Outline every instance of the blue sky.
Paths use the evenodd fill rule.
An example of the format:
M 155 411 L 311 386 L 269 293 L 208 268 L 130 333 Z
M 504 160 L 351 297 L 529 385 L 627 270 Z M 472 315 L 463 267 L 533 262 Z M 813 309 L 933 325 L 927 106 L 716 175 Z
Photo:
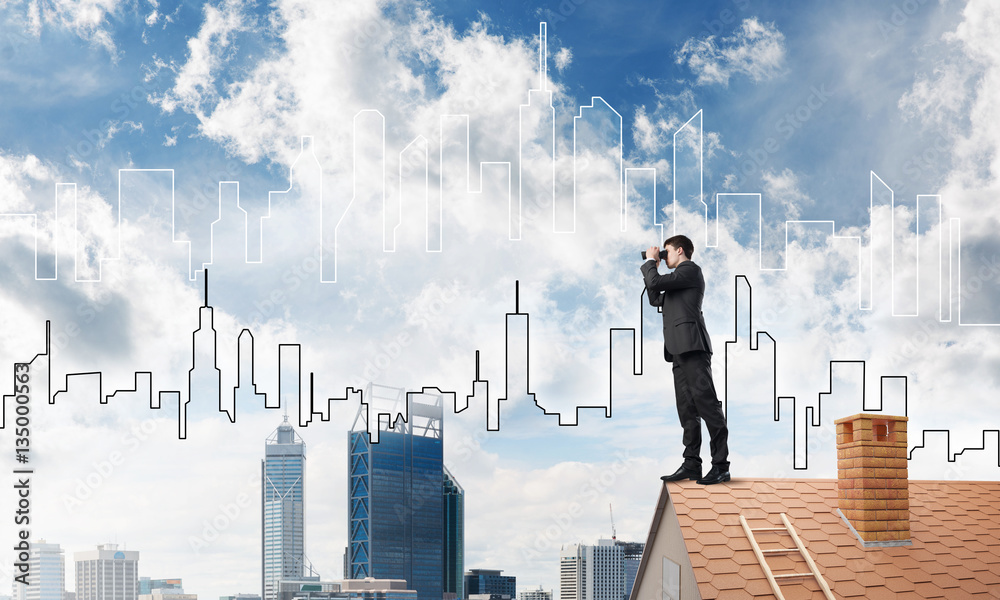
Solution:
M 369 380 L 413 390 L 432 385 L 463 398 L 472 392 L 477 349 L 491 398 L 504 397 L 501 432 L 485 432 L 485 401 L 447 417 L 446 460 L 467 492 L 467 567 L 504 569 L 524 587 L 557 588 L 557 547 L 609 535 L 607 504 L 613 504 L 619 538 L 644 540 L 662 473 L 677 468 L 680 436 L 656 313 L 643 310 L 637 253 L 669 233 L 677 194 L 676 229 L 690 233 L 708 280 L 705 313 L 714 339 L 716 387 L 728 382 L 734 477 L 833 476 L 831 422 L 881 395 L 880 376 L 905 377 L 912 441 L 925 429 L 951 429 L 954 451 L 979 442 L 984 428 L 997 428 L 998 219 L 997 57 L 992 39 L 1000 12 L 986 1 L 789 3 L 731 0 L 698 3 L 576 2 L 405 3 L 226 0 L 166 7 L 150 1 L 8 2 L 0 12 L 0 213 L 37 215 L 37 232 L 25 218 L 1 217 L 0 359 L 11 364 L 39 353 L 45 319 L 52 321 L 56 350 L 52 377 L 63 389 L 66 373 L 102 371 L 105 393 L 132 387 L 135 371 L 151 371 L 154 391 L 185 387 L 207 263 L 224 390 L 236 385 L 236 337 L 244 327 L 254 330 L 257 384 L 275 395 L 277 344 L 302 344 L 304 371 L 316 373 L 316 398 L 337 398 Z M 241 493 L 256 494 L 252 480 L 263 441 L 281 419 L 278 411 L 240 404 L 236 426 L 219 415 L 211 394 L 194 389 L 187 441 L 176 440 L 176 420 L 134 403 L 99 404 L 82 386 L 37 411 L 38 519 L 32 534 L 76 552 L 112 538 L 142 551 L 141 575 L 184 578 L 186 590 L 208 597 L 256 590 L 258 508 L 249 506 L 213 535 L 205 528 Z M 333 402 L 330 423 L 314 423 L 300 432 L 309 445 L 308 554 L 325 578 L 339 578 L 346 533 L 346 435 L 357 404 Z M 543 142 L 548 124 L 526 105 L 537 82 L 539 21 L 547 22 L 547 73 L 555 114 L 555 161 Z M 530 361 L 505 390 L 505 318 L 516 306 L 530 315 Z M 913 455 L 912 477 L 977 478 L 1000 476 L 987 462 L 950 464 L 941 447 Z M 797 471 L 792 428 L 831 386 L 820 426 L 810 428 L 809 469 Z M 748 348 L 747 296 L 738 274 L 753 286 L 753 328 L 777 339 L 776 361 Z M 634 375 L 629 340 L 619 336 L 609 357 L 608 330 L 641 326 L 642 375 Z M 59 239 L 59 281 L 35 281 L 31 262 L 37 237 L 43 269 Z M 917 194 L 940 195 L 942 225 L 915 224 Z M 53 193 L 75 182 L 77 222 L 53 210 Z M 612 108 L 587 111 L 573 174 L 573 118 L 598 95 Z M 509 202 L 521 189 L 520 240 L 511 240 Z M 337 283 L 320 283 L 319 251 L 330 270 L 335 235 Z M 830 363 L 866 360 L 864 382 Z M 572 200 L 576 182 L 575 233 L 562 233 Z M 100 467 L 116 451 L 126 459 L 106 476 Z M 619 228 L 621 194 L 629 205 L 626 231 Z M 557 218 L 545 194 L 554 172 Z M 889 390 L 885 410 L 901 408 L 903 398 Z M 926 199 L 920 217 L 938 217 L 937 204 Z M 563 520 L 573 502 L 583 503 L 583 516 Z M 781 400 L 782 421 L 773 422 L 775 396 L 797 400 Z M 513 390 L 528 376 L 533 399 Z M 701 199 L 712 207 L 706 235 Z M 127 432 L 152 430 L 138 445 Z

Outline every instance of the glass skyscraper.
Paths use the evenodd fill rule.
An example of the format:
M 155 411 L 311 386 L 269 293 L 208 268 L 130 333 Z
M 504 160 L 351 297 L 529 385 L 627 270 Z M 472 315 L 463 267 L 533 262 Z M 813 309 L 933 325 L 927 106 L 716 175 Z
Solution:
M 372 398 L 369 385 L 368 401 L 395 399 L 391 415 L 405 407 L 409 422 L 398 421 L 391 430 L 387 421 L 379 419 L 376 436 L 370 436 L 367 413 L 364 404 L 359 415 L 365 426 L 359 429 L 357 419 L 354 428 L 349 434 L 349 517 L 348 578 L 403 579 L 417 594 L 419 600 L 440 600 L 445 595 L 447 574 L 462 563 L 464 519 L 462 501 L 464 493 L 452 477 L 448 486 L 443 465 L 442 395 L 424 392 L 408 394 L 401 390 L 376 386 L 376 391 L 395 395 Z M 446 516 L 452 521 L 446 527 Z
M 615 544 L 621 547 L 623 551 L 623 561 L 625 589 L 624 593 L 623 600 L 627 600 L 631 595 L 644 549 L 644 543 L 638 542 L 624 542 L 616 539 Z
M 464 585 L 464 490 L 447 467 L 444 467 L 443 498 L 444 520 L 444 594 L 451 594 L 460 600 L 466 597 Z
M 502 570 L 480 569 L 473 569 L 465 574 L 466 589 L 468 596 L 477 595 L 488 595 L 492 598 L 500 598 L 505 597 L 512 600 L 516 600 L 516 577 L 502 575 Z
M 306 563 L 305 551 L 304 504 L 305 444 L 289 423 L 286 415 L 284 421 L 265 442 L 265 457 L 262 463 L 262 582 L 263 600 L 277 600 L 280 579 L 299 579 L 303 577 Z

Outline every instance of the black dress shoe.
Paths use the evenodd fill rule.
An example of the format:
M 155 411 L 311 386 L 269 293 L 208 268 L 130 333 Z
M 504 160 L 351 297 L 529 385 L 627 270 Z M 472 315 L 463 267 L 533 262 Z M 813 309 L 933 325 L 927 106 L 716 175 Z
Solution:
M 701 478 L 702 474 L 701 468 L 687 468 L 682 465 L 674 474 L 661 476 L 661 480 L 666 481 L 678 481 L 686 479 L 694 479 L 696 480 Z
M 720 469 L 716 467 L 713 467 L 704 478 L 697 479 L 697 484 L 710 485 L 730 481 L 731 477 L 729 471 Z

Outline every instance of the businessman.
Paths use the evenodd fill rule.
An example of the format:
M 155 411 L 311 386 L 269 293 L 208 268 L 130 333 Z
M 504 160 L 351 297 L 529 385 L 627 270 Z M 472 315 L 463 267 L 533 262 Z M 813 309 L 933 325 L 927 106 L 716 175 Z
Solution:
M 730 480 L 728 456 L 728 426 L 713 384 L 711 365 L 712 348 L 702 312 L 705 284 L 701 268 L 691 260 L 694 250 L 692 241 L 682 234 L 665 239 L 663 251 L 653 245 L 646 252 L 646 261 L 641 267 L 650 304 L 662 308 L 665 361 L 671 362 L 678 415 L 683 430 L 684 462 L 674 474 L 660 477 L 665 481 L 692 479 L 703 485 L 716 484 Z M 703 419 L 709 432 L 712 469 L 702 477 L 701 440 L 701 423 Z M 661 276 L 656 269 L 662 258 L 673 272 Z

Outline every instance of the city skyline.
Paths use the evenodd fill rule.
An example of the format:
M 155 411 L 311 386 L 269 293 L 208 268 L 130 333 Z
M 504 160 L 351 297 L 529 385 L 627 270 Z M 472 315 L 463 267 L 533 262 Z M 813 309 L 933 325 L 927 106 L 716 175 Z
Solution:
M 273 496 L 273 500 L 262 502 L 261 550 L 282 545 L 274 542 L 267 544 L 266 539 L 281 540 L 294 549 L 304 548 L 305 532 L 299 521 L 306 511 L 305 474 L 305 443 L 288 421 L 287 415 L 265 440 L 265 459 L 261 460 L 261 479 L 267 486 L 262 485 L 260 496 L 262 500 Z M 154 579 L 148 576 L 139 576 L 138 561 L 139 551 L 127 550 L 127 546 L 109 542 L 96 545 L 96 549 L 74 552 L 74 570 L 79 573 L 81 584 L 90 589 L 107 585 L 120 586 L 122 576 L 131 581 L 135 574 L 134 589 L 137 598 L 143 593 L 152 593 L 152 589 L 181 590 L 180 579 Z M 441 460 L 441 485 L 438 491 L 441 498 L 441 543 L 448 539 L 449 545 L 441 555 L 441 584 L 444 591 L 449 574 L 462 583 L 469 571 L 464 570 L 464 505 L 465 491 Z M 414 413 L 424 433 L 438 440 L 441 433 L 443 412 L 439 399 L 436 405 L 419 403 Z M 93 574 L 101 572 L 102 561 L 123 562 L 125 570 L 115 569 L 115 579 L 109 584 Z M 56 550 L 57 556 L 66 553 L 59 544 L 49 544 L 40 540 L 31 542 L 33 556 L 40 551 Z M 407 433 L 394 433 L 383 420 L 382 435 L 390 447 Z M 287 565 L 294 571 L 296 565 L 311 568 L 303 550 L 299 560 L 274 561 L 279 567 Z M 402 389 L 386 388 L 408 398 L 412 408 L 413 398 L 423 396 L 425 392 L 406 392 Z M 266 527 L 267 523 L 283 521 L 292 523 L 289 535 L 281 535 L 284 529 L 279 526 Z M 262 585 L 267 585 L 267 574 L 261 568 Z M 368 435 L 366 428 L 356 432 L 362 439 Z M 287 519 L 268 518 L 284 512 Z M 418 484 L 419 491 L 426 492 L 432 488 Z M 410 431 L 412 427 L 402 423 L 403 431 Z M 444 560 L 447 555 L 454 559 L 450 565 Z M 301 579 L 293 572 L 290 578 Z M 272 495 L 265 493 L 271 487 Z M 476 573 L 484 569 L 471 569 Z
M 305 511 L 305 443 L 285 417 L 265 442 L 265 459 L 261 460 L 262 497 L 262 585 L 264 590 L 273 590 L 275 578 L 268 576 L 269 571 L 280 572 L 280 579 L 302 579 L 304 569 L 312 569 L 304 550 L 305 531 L 302 524 Z M 464 490 L 441 460 L 442 532 L 441 590 L 447 595 L 448 577 L 457 572 L 461 582 L 472 576 L 488 578 L 485 589 L 491 589 L 493 580 L 502 581 L 513 590 L 514 576 L 500 576 L 501 570 L 476 568 L 464 571 Z M 134 589 L 136 596 L 152 593 L 153 589 L 182 591 L 181 579 L 152 579 L 147 576 L 138 576 L 138 551 L 119 550 L 117 543 L 98 544 L 97 549 L 74 553 L 74 568 L 85 570 L 76 578 L 79 585 L 92 590 L 107 585 L 96 573 L 103 573 L 102 561 L 123 562 L 125 570 L 114 569 L 115 578 L 110 585 L 121 588 L 119 579 L 135 576 Z M 437 404 L 419 403 L 414 415 L 424 419 L 420 427 L 425 437 L 443 441 L 443 414 L 439 399 Z M 44 572 L 47 576 L 54 564 L 52 558 L 62 558 L 65 551 L 58 545 L 39 540 L 31 542 L 33 570 L 39 563 L 39 558 L 49 565 Z M 414 398 L 422 395 L 387 387 L 381 400 L 384 407 L 394 402 L 407 402 L 412 410 Z M 402 433 L 393 431 L 384 421 L 381 435 L 390 447 L 399 447 L 401 439 L 412 435 L 413 426 L 402 425 Z M 360 422 L 365 427 L 355 432 L 352 443 L 362 442 L 368 434 L 360 411 L 355 426 Z M 19 600 L 38 598 L 38 590 L 30 591 L 14 586 L 23 595 L 14 597 Z M 56 596 L 43 597 L 39 600 L 62 600 L 63 587 Z M 616 543 L 616 547 L 638 546 L 642 544 Z M 60 563 L 58 573 L 64 577 L 65 567 Z M 431 489 L 418 484 L 417 489 L 425 492 Z M 416 506 L 424 504 L 427 499 L 418 499 Z M 445 560 L 448 555 L 454 557 L 452 564 Z M 465 598 L 468 594 L 458 593 L 457 598 Z M 370 442 L 366 445 L 369 451 L 374 443 Z M 371 576 L 358 570 L 358 575 Z M 274 558 L 280 555 L 289 560 Z M 384 466 L 378 471 L 387 472 Z

